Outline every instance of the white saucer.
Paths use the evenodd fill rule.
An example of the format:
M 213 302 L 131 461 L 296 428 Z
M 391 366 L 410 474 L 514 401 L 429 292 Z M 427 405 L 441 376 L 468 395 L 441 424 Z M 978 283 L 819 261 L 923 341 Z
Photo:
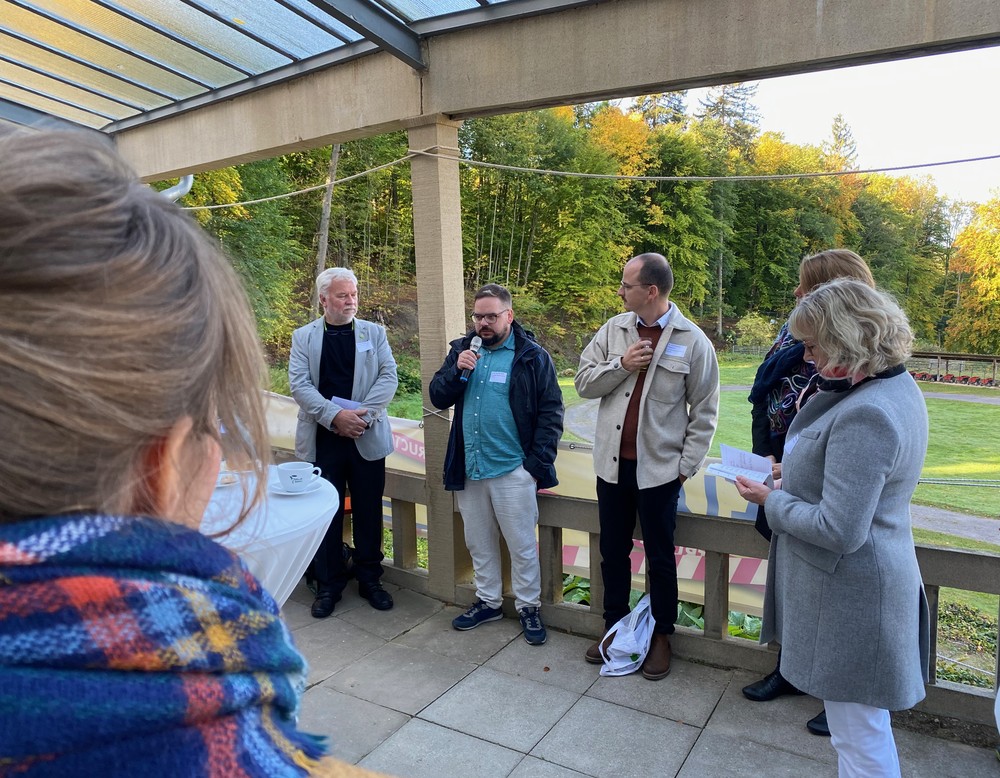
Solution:
M 279 495 L 292 496 L 307 494 L 315 491 L 321 487 L 321 479 L 317 477 L 317 479 L 304 489 L 299 491 L 288 491 L 279 482 L 269 483 L 269 491 Z

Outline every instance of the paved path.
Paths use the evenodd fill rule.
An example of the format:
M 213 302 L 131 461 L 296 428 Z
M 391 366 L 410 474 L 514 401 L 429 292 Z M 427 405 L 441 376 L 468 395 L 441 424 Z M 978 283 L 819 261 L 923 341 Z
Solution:
M 972 516 L 927 506 L 913 505 L 912 510 L 913 527 L 994 544 L 1000 546 L 1000 520 Z M 588 442 L 593 442 L 599 400 L 585 400 L 566 409 L 565 424 L 567 431 Z M 993 404 L 1000 404 L 1000 397 L 982 397 L 973 395 L 925 392 L 925 396 L 942 399 Z M 723 391 L 738 391 L 749 392 L 749 386 L 722 386 Z
M 656 775 L 665 778 L 710 778 L 747 775 L 837 777 L 837 759 L 829 739 L 810 735 L 803 724 L 820 709 L 820 702 L 808 696 L 783 697 L 767 704 L 748 702 L 739 691 L 760 674 L 714 667 L 674 655 L 670 676 L 654 683 L 639 676 L 603 677 L 582 658 L 593 638 L 550 630 L 545 646 L 528 646 L 521 637 L 517 619 L 508 617 L 467 632 L 456 632 L 449 623 L 462 609 L 387 583 L 396 602 L 392 611 L 374 611 L 349 586 L 331 618 L 316 620 L 309 615 L 310 593 L 301 585 L 281 611 L 308 663 L 309 673 L 298 726 L 304 731 L 328 736 L 335 757 L 370 769 L 405 778 L 589 778 Z M 993 749 L 951 742 L 897 727 L 893 729 L 903 774 L 911 778 L 996 778 L 997 764 Z

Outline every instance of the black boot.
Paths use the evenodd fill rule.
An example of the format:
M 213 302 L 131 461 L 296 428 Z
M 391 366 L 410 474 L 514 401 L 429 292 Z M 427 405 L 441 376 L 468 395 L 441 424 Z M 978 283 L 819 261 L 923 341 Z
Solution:
M 804 694 L 785 679 L 776 666 L 774 671 L 763 679 L 742 689 L 744 696 L 753 701 L 758 702 L 770 701 L 784 695 L 799 695 Z
M 331 615 L 334 611 L 335 605 L 341 598 L 341 593 L 335 593 L 327 587 L 320 586 L 318 592 L 311 609 L 311 615 L 315 618 L 325 618 Z
M 830 733 L 825 708 L 817 715 L 805 724 L 809 732 L 815 735 L 829 737 Z

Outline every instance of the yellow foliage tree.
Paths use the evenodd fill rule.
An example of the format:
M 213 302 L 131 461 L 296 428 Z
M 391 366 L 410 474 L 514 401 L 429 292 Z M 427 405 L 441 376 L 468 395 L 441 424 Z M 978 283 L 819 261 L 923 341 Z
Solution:
M 952 269 L 960 274 L 958 303 L 947 330 L 947 345 L 951 349 L 990 354 L 1000 353 L 1000 197 L 995 197 L 986 203 L 977 207 L 971 222 L 957 237 L 958 252 L 952 261 Z

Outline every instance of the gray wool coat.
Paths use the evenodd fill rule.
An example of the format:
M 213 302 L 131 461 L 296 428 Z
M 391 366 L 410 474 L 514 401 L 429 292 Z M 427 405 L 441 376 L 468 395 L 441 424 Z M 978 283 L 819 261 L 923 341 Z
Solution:
M 922 468 L 928 440 L 927 412 L 923 397 L 909 373 L 871 380 L 843 393 L 819 392 L 806 403 L 790 425 L 784 451 L 782 488 L 769 494 L 764 505 L 772 531 L 761 643 L 776 641 L 782 645 L 780 672 L 795 686 L 820 699 L 865 704 L 889 710 L 908 709 L 924 698 L 929 642 L 927 606 L 913 543 L 909 505 Z

